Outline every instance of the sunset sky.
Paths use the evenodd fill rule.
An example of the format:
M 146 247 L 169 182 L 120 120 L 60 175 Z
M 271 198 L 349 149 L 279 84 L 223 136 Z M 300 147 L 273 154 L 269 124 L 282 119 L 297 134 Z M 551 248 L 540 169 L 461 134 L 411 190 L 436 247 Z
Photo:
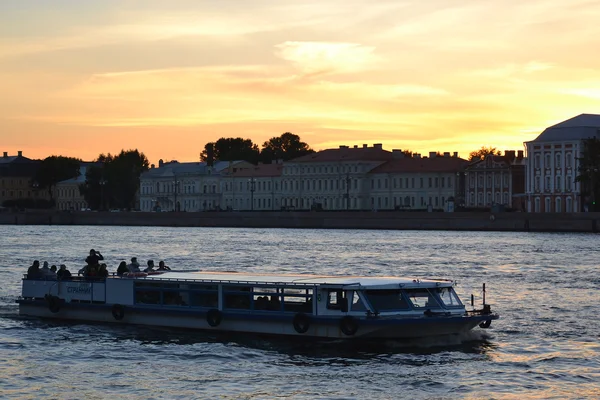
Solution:
M 188 0 L 56 0 L 48 1 L 0 1 L 0 150 L 15 154 L 19 150 L 32 159 L 57 154 L 92 160 L 99 154 L 137 147 L 155 164 L 159 158 L 195 162 L 205 143 L 224 137 L 245 137 L 258 144 L 290 130 L 317 150 L 345 145 L 382 143 L 385 149 L 401 148 L 423 153 L 431 151 L 458 151 L 462 157 L 484 145 L 503 149 L 523 150 L 523 142 L 534 139 L 545 127 L 582 113 L 600 113 L 600 1 L 579 0 L 436 0 L 220 1 Z

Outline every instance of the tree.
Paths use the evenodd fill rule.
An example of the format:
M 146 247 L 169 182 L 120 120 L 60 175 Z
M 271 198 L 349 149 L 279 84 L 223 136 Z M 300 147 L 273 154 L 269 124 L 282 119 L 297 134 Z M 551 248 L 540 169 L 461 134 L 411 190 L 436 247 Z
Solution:
M 582 157 L 578 158 L 579 163 L 578 170 L 579 174 L 575 180 L 583 184 L 582 194 L 587 197 L 587 200 L 589 211 L 595 211 L 600 209 L 599 205 L 597 204 L 597 199 L 600 199 L 600 140 L 596 138 L 583 139 L 583 148 Z
M 286 161 L 314 152 L 307 143 L 301 141 L 299 136 L 289 132 L 285 132 L 280 137 L 274 137 L 263 143 L 261 153 L 261 159 L 265 164 L 280 159 Z
M 96 209 L 118 208 L 123 209 L 129 209 L 134 208 L 136 194 L 139 189 L 139 180 L 141 173 L 148 170 L 149 164 L 147 157 L 136 149 L 126 151 L 122 150 L 120 154 L 116 156 L 100 154 L 96 161 L 102 166 L 90 167 L 86 174 L 86 183 L 80 186 L 80 191 L 91 208 Z
M 58 182 L 78 177 L 80 173 L 80 165 L 82 161 L 81 159 L 61 156 L 51 156 L 42 160 L 33 179 L 38 184 L 40 188 L 48 190 L 49 196 L 52 201 L 54 188 Z
M 501 151 L 496 149 L 495 147 L 488 147 L 482 146 L 479 150 L 473 151 L 469 154 L 469 161 L 473 161 L 482 160 L 488 155 L 501 155 Z
M 253 163 L 257 163 L 258 161 L 260 152 L 258 146 L 249 139 L 237 138 L 221 138 L 215 142 L 211 142 L 206 144 L 204 149 L 200 155 L 201 161 L 208 161 L 209 148 L 212 146 L 213 152 L 213 160 L 229 161 L 244 160 Z

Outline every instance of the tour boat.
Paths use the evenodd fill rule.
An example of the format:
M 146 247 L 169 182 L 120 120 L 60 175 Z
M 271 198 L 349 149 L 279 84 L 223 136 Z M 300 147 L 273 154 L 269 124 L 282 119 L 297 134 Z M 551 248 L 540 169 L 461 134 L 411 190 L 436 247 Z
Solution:
M 73 278 L 68 280 L 29 279 L 25 276 L 22 282 L 22 296 L 17 300 L 21 315 L 73 320 L 184 328 L 215 331 L 296 336 L 302 337 L 340 339 L 400 339 L 464 333 L 478 326 L 488 328 L 492 321 L 499 318 L 484 301 L 483 309 L 468 311 L 457 295 L 452 281 L 383 277 L 262 274 L 222 272 L 169 272 L 150 274 L 137 273 L 129 276 L 110 276 L 104 279 Z

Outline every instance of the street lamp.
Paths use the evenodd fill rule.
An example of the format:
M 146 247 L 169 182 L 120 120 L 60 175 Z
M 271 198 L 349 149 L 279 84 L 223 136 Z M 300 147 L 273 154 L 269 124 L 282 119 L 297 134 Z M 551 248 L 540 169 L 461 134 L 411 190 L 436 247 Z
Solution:
M 256 186 L 256 179 L 254 178 L 252 178 L 248 180 L 251 194 L 251 209 L 253 212 L 254 208 L 254 200 L 253 202 L 255 188 Z
M 177 199 L 178 189 L 180 181 L 179 181 L 175 178 L 174 182 L 173 180 L 174 194 L 174 211 L 179 211 L 177 205 Z
M 104 208 L 104 187 L 107 183 L 108 182 L 104 179 L 100 179 L 99 183 L 101 190 L 101 195 L 100 210 L 103 210 Z

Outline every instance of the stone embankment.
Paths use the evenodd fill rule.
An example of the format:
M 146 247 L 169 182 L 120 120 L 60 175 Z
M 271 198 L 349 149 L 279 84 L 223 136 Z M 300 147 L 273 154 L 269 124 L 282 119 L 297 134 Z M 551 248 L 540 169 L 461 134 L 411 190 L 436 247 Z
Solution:
M 165 212 L 161 213 L 143 212 L 59 212 L 31 211 L 15 213 L 4 212 L 0 213 L 0 224 L 35 225 L 94 225 L 139 226 L 204 227 L 284 228 L 357 229 L 424 230 L 489 231 L 573 232 L 598 232 L 600 228 L 600 213 L 545 214 L 537 213 L 480 213 L 458 212 L 454 213 L 400 212 L 270 212 L 263 211 L 245 212 Z

